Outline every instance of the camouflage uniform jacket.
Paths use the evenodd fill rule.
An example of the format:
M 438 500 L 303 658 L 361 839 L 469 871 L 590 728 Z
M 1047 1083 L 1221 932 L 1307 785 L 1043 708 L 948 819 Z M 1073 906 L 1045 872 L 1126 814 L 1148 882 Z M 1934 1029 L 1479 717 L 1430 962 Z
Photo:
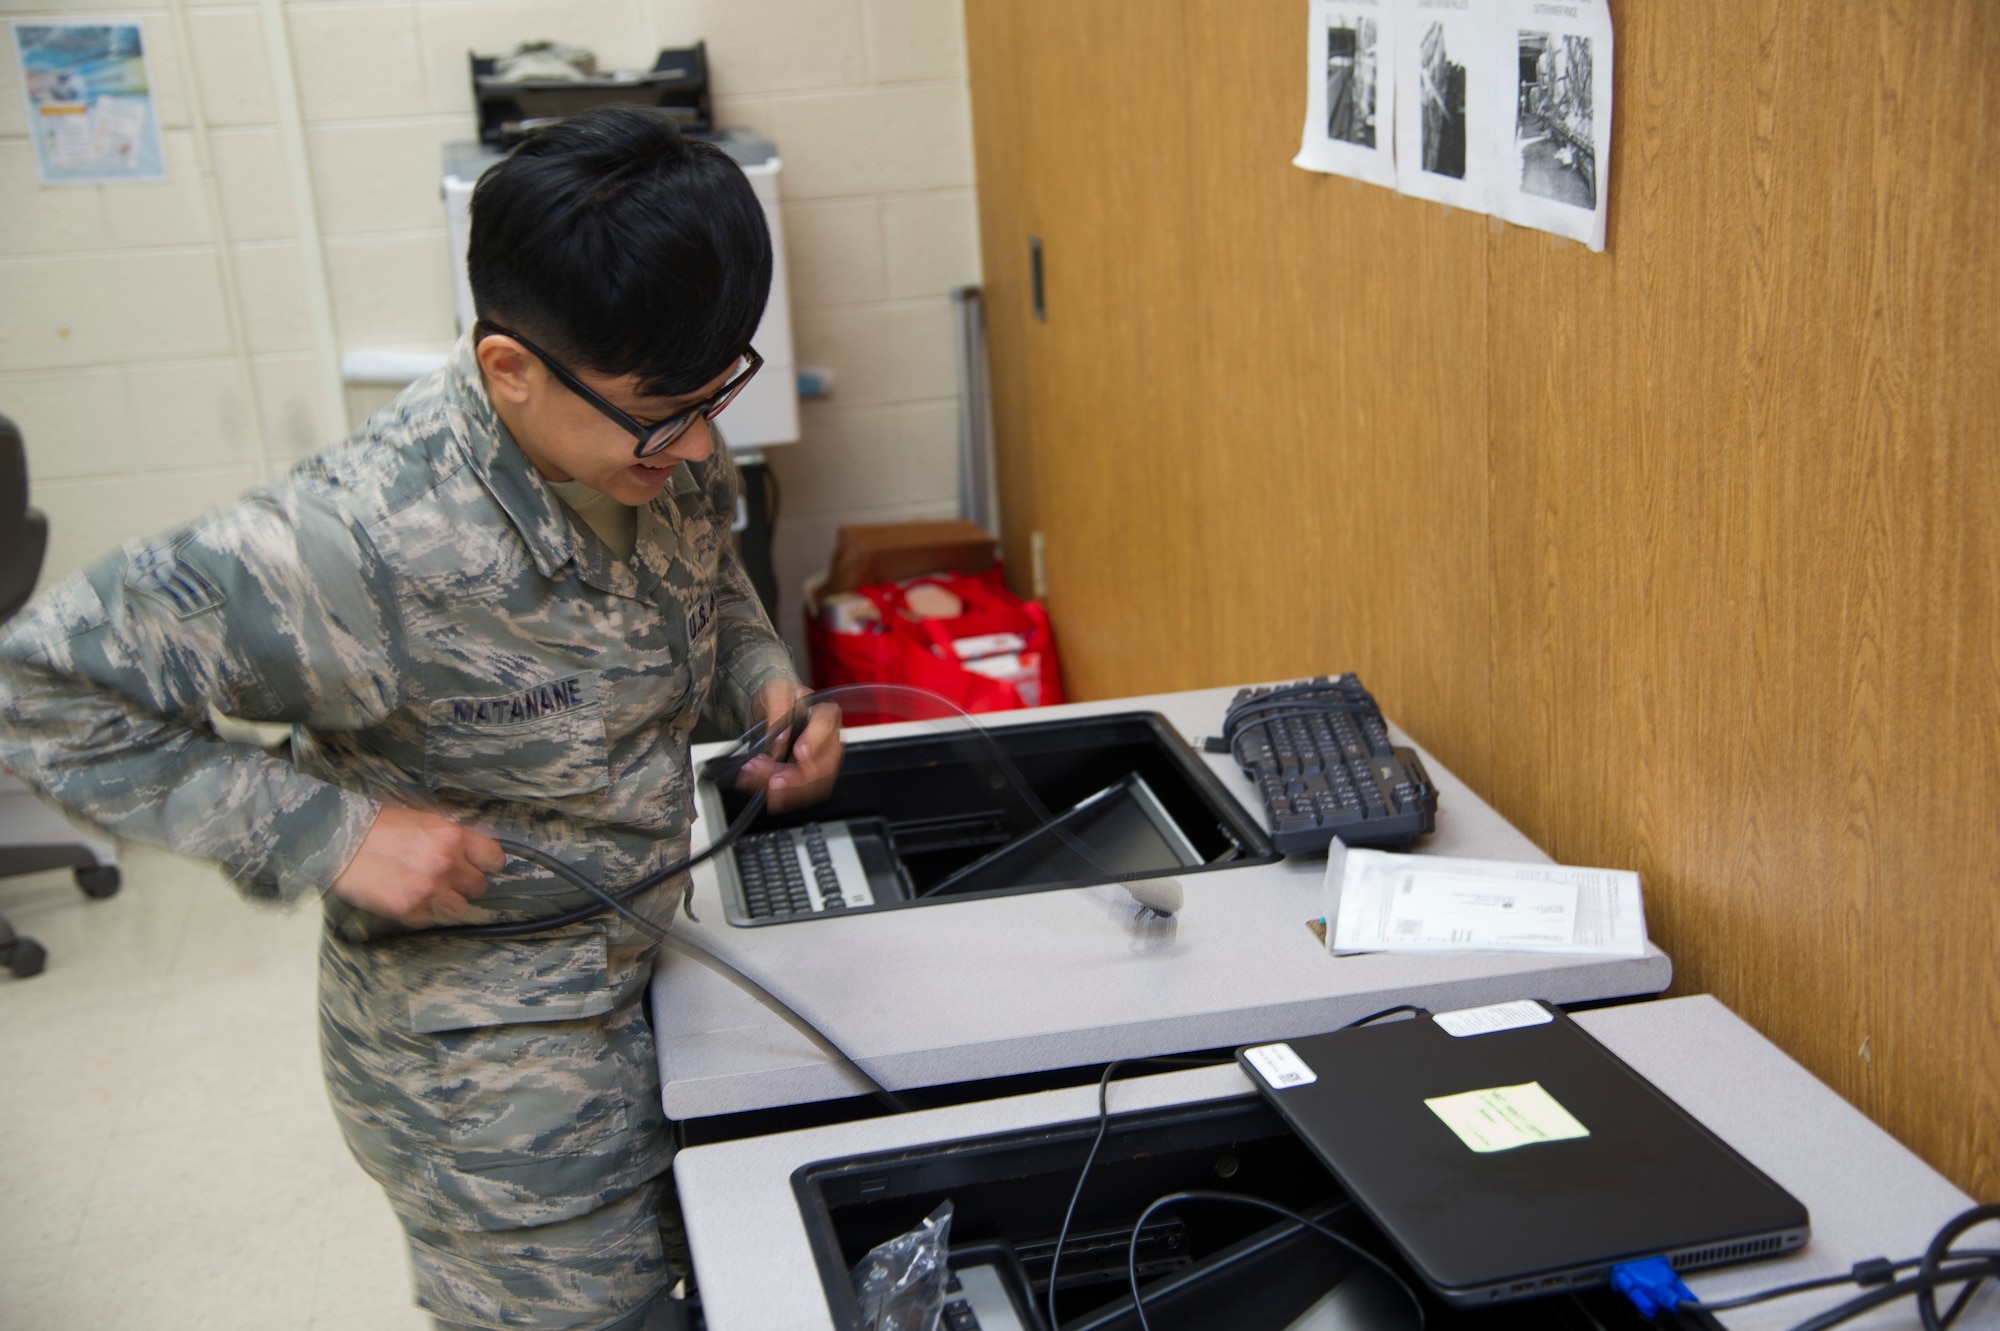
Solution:
M 433 809 L 489 833 L 537 844 L 606 884 L 623 884 L 680 854 L 693 813 L 687 737 L 701 710 L 747 725 L 762 684 L 793 670 L 728 543 L 738 478 L 725 448 L 705 463 L 685 464 L 638 518 L 636 551 L 622 562 L 553 495 L 495 414 L 466 340 L 443 369 L 414 384 L 341 446 L 304 463 L 283 481 L 184 529 L 126 548 L 58 586 L 0 631 L 0 758 L 53 801 L 117 835 L 220 862 L 249 895 L 289 900 L 327 887 L 354 854 L 381 802 Z M 613 919 L 564 930 L 571 947 L 542 948 L 523 966 L 523 948 L 461 939 L 418 967 L 393 943 L 368 968 L 398 963 L 412 1028 L 422 1031 L 607 1012 L 643 987 L 652 943 Z M 472 918 L 528 918 L 588 901 L 542 871 L 510 861 Z M 206 722 L 209 705 L 241 718 L 293 724 L 293 762 L 217 738 Z M 400 931 L 327 895 L 335 935 L 346 940 Z M 663 917 L 674 893 L 662 888 L 650 904 Z

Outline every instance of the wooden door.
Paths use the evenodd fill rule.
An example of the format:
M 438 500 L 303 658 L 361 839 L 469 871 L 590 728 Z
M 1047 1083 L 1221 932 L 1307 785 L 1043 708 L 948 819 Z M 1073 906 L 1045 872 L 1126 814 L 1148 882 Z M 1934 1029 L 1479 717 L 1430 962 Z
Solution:
M 2000 458 L 2000 7 L 1983 0 L 1854 0 L 1830 11 L 1795 0 L 1619 2 L 1608 253 L 1289 166 L 1304 112 L 1304 0 L 966 0 L 1007 541 L 1021 581 L 1030 530 L 1045 533 L 1052 608 L 1073 694 L 1086 698 L 1356 669 L 1402 724 L 1559 859 L 1640 869 L 1655 937 L 1674 955 L 1681 987 L 1716 993 L 1973 1193 L 2000 1188 Z M 1044 240 L 1048 319 L 1027 314 L 1027 236 Z

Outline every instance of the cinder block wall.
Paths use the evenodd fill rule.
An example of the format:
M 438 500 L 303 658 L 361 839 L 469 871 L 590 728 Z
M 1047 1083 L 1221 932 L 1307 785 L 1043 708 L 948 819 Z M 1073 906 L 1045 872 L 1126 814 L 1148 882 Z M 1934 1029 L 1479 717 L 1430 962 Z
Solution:
M 444 350 L 455 336 L 450 257 L 438 187 L 440 144 L 476 134 L 464 55 L 543 36 L 593 47 L 606 67 L 646 66 L 660 47 L 708 40 L 719 122 L 756 128 L 780 145 L 799 361 L 836 370 L 835 395 L 805 407 L 802 444 L 770 451 L 784 491 L 778 553 L 784 624 L 796 638 L 798 582 L 823 562 L 837 524 L 953 513 L 957 390 L 948 290 L 979 275 L 961 12 L 952 0 L 300 0 L 284 5 L 287 46 L 304 130 L 338 350 Z M 117 543 L 199 514 L 332 441 L 283 151 L 263 20 L 256 4 L 191 2 L 166 8 L 76 7 L 78 18 L 143 19 L 170 175 L 166 184 L 40 188 L 10 44 L 0 75 L 0 407 L 28 434 L 34 500 L 52 519 L 45 584 Z M 348 388 L 341 406 L 355 424 L 394 390 Z M 62 6 L 0 0 L 0 17 L 61 17 Z

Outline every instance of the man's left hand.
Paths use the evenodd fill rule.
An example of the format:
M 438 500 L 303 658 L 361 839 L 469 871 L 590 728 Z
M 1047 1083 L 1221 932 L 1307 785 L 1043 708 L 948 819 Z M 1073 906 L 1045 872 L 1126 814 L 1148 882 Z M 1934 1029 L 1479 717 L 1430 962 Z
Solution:
M 831 792 L 844 751 L 840 730 L 842 713 L 835 703 L 810 703 L 810 691 L 794 681 L 778 679 L 767 682 L 759 695 L 759 709 L 766 722 L 768 734 L 778 734 L 790 726 L 794 709 L 802 702 L 807 703 L 809 722 L 792 747 L 790 761 L 782 764 L 767 756 L 756 757 L 743 768 L 742 784 L 766 789 L 768 807 L 775 812 L 805 806 L 825 798 Z

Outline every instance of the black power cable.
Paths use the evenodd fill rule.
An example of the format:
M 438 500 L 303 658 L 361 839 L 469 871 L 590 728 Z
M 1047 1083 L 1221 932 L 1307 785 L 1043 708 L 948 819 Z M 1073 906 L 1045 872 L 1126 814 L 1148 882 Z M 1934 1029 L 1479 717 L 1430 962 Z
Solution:
M 500 846 L 512 856 L 536 864 L 600 900 L 559 914 L 526 920 L 440 926 L 424 931 L 429 936 L 514 937 L 530 935 L 578 923 L 614 910 L 637 921 L 623 906 L 662 883 L 697 866 L 734 845 L 766 807 L 767 793 L 759 789 L 734 821 L 709 845 L 611 894 L 546 852 L 517 841 L 498 839 Z M 811 702 L 803 701 L 795 705 L 782 729 L 775 729 L 767 722 L 753 728 L 735 751 L 704 766 L 704 777 L 720 785 L 734 778 L 766 742 L 776 747 L 772 757 L 780 763 L 789 761 L 792 746 L 809 723 Z M 692 881 L 681 906 L 691 920 L 700 921 L 691 912 Z
M 746 733 L 731 752 L 703 764 L 701 778 L 719 787 L 732 785 L 745 766 L 760 755 L 782 764 L 790 761 L 792 746 L 808 726 L 812 708 L 861 694 L 876 702 L 886 698 L 904 698 L 942 707 L 964 724 L 999 772 L 994 783 L 1010 785 L 1040 830 L 1047 830 L 1108 882 L 1127 884 L 1152 875 L 1149 871 L 1121 872 L 1109 869 L 1092 849 L 1057 821 L 1010 758 L 965 709 L 935 693 L 910 686 L 874 684 L 836 688 L 801 697 L 781 727 L 764 721 Z M 607 893 L 544 852 L 512 840 L 498 842 L 509 854 L 540 866 L 598 898 L 596 902 L 554 915 L 519 921 L 436 926 L 423 931 L 428 936 L 520 937 L 581 922 L 628 904 L 647 891 L 733 847 L 766 806 L 766 792 L 759 790 L 733 822 L 708 846 L 612 894 L 616 902 L 605 899 Z M 681 905 L 691 920 L 701 922 L 691 912 L 692 881 Z
M 1948 1331 L 1984 1281 L 2000 1278 L 2000 1249 L 1951 1249 L 1952 1240 L 1979 1224 L 2000 1219 L 2000 1203 L 1969 1208 L 1943 1225 L 1923 1256 L 1892 1262 L 1882 1257 L 1859 1262 L 1847 1274 L 1800 1281 L 1725 1300 L 1681 1303 L 1681 1310 L 1702 1316 L 1806 1292 L 1848 1285 L 1874 1286 L 1861 1294 L 1798 1323 L 1791 1331 L 1827 1331 L 1884 1305 L 1914 1294 L 1924 1331 Z M 1942 1315 L 1937 1311 L 1936 1291 L 1958 1283 L 1964 1286 Z M 1915 1275 L 1897 1279 L 1896 1272 L 1917 1267 Z
M 1263 1210 L 1291 1221 L 1294 1225 L 1312 1230 L 1364 1260 L 1393 1282 L 1408 1298 L 1416 1312 L 1418 1331 L 1424 1331 L 1427 1321 L 1423 1302 L 1414 1289 L 1388 1264 L 1356 1243 L 1319 1222 L 1262 1199 L 1240 1194 L 1199 1190 L 1191 1190 L 1168 1194 L 1155 1200 L 1144 1209 L 1135 1223 L 1128 1244 L 1128 1278 L 1135 1312 L 1142 1331 L 1152 1331 L 1144 1307 L 1144 1296 L 1138 1282 L 1137 1250 L 1140 1234 L 1147 1219 L 1156 1211 L 1166 1206 L 1191 1201 L 1228 1203 Z
M 1051 1258 L 1046 1299 L 1050 1331 L 1057 1331 L 1060 1325 L 1056 1313 L 1056 1288 L 1061 1258 L 1075 1211 L 1087 1179 L 1107 1134 L 1109 1125 L 1108 1086 L 1118 1068 L 1141 1063 L 1163 1066 L 1205 1067 L 1226 1065 L 1223 1060 L 1160 1057 L 1115 1060 L 1106 1066 L 1098 1084 L 1099 1113 L 1097 1131 L 1078 1177 L 1062 1221 Z
M 615 911 L 658 942 L 721 974 L 792 1026 L 828 1058 L 858 1076 L 878 1102 L 894 1112 L 908 1112 L 910 1106 L 886 1088 L 812 1022 L 752 978 L 709 949 L 679 936 L 630 907 L 638 896 L 732 846 L 766 806 L 766 793 L 759 789 L 725 831 L 708 846 L 614 893 L 563 861 L 534 846 L 503 838 L 495 840 L 509 856 L 536 865 L 595 899 L 590 905 L 532 920 L 435 927 L 424 932 L 425 936 L 513 937 L 542 933 Z M 810 703 L 796 705 L 780 731 L 765 722 L 735 752 L 706 766 L 703 775 L 720 783 L 732 780 L 767 741 L 775 745 L 772 756 L 781 763 L 789 760 L 791 747 L 808 723 Z M 684 900 L 683 909 L 690 920 L 699 923 Z
M 531 845 L 499 837 L 495 841 L 511 856 L 537 865 L 601 899 L 597 902 L 554 915 L 529 920 L 442 926 L 425 931 L 427 935 L 486 937 L 514 937 L 540 933 L 587 920 L 612 910 L 636 920 L 625 905 L 663 882 L 689 870 L 734 845 L 765 807 L 766 794 L 759 790 L 721 836 L 702 849 L 615 893 L 608 893 L 557 859 Z M 682 910 L 697 923 L 689 901 L 683 899 Z
M 662 943 L 718 972 L 784 1019 L 836 1063 L 858 1075 L 878 1102 L 898 1113 L 911 1108 L 871 1076 L 860 1064 L 789 1004 L 713 952 L 674 934 L 630 908 L 638 896 L 732 847 L 766 808 L 767 792 L 758 789 L 730 825 L 712 843 L 620 890 L 610 891 L 556 857 L 536 847 L 509 839 L 495 839 L 509 856 L 540 867 L 596 900 L 571 910 L 527 920 L 436 926 L 422 931 L 422 936 L 517 937 L 540 934 L 614 911 Z M 1055 821 L 1015 765 L 963 708 L 927 691 L 899 685 L 872 685 L 808 695 L 797 702 L 781 726 L 767 721 L 749 730 L 732 751 L 703 765 L 702 778 L 719 786 L 732 785 L 745 766 L 761 755 L 781 764 L 790 761 L 792 747 L 807 728 L 813 707 L 864 691 L 873 700 L 906 696 L 941 705 L 967 723 L 992 760 L 1009 781 L 1031 814 L 1083 859 L 1113 881 L 1128 881 L 1140 875 L 1108 872 L 1094 854 Z M 691 910 L 692 879 L 681 906 L 690 921 L 700 923 Z
M 1918 1274 L 1868 1292 L 1797 1324 L 1791 1331 L 1827 1331 L 1876 1308 L 1912 1294 L 1917 1296 L 1920 1315 L 1925 1313 L 1928 1299 L 1929 1325 L 1943 1329 L 1951 1324 L 1937 1317 L 1934 1298 L 1937 1288 L 1965 1281 L 1973 1283 L 2000 1276 L 2000 1260 L 1963 1263 Z
M 1859 1263 L 1849 1273 L 1806 1280 L 1724 1300 L 1703 1300 L 1696 1304 L 1682 1303 L 1682 1309 L 1698 1308 L 1711 1312 L 1727 1311 L 1801 1293 L 1847 1285 L 1874 1286 L 1892 1283 L 1895 1272 L 1922 1265 L 1923 1257 L 1912 1257 L 1891 1263 L 1880 1259 Z M 1959 1250 L 1953 1254 L 1954 1259 L 2000 1258 L 2000 1249 Z
M 727 978 L 785 1020 L 837 1064 L 847 1067 L 864 1081 L 871 1095 L 893 1112 L 909 1112 L 911 1107 L 871 1076 L 857 1061 L 791 1006 L 717 954 L 636 913 L 621 898 L 631 894 L 613 894 L 559 860 L 532 847 L 502 841 L 509 852 L 537 864 L 599 899 L 596 911 L 613 910 L 664 945 L 695 960 Z
M 1961 1233 L 1986 1221 L 2000 1219 L 2000 1203 L 1972 1207 L 1952 1219 L 1934 1237 L 1925 1254 L 1918 1277 L 1928 1282 L 1917 1293 L 1917 1307 L 1926 1331 L 1942 1331 L 1965 1305 L 1978 1281 L 1971 1282 L 1954 1303 L 1946 1316 L 1941 1319 L 1936 1309 L 1935 1292 L 1938 1285 L 1951 1282 L 1940 1277 L 1943 1262 L 1952 1256 L 1951 1244 Z M 2000 1263 L 1990 1263 L 1979 1279 L 2000 1274 Z
M 1061 1224 L 1052 1257 L 1046 1299 L 1050 1331 L 1056 1331 L 1060 1324 L 1055 1310 L 1056 1282 L 1062 1254 L 1076 1209 L 1088 1177 L 1107 1134 L 1109 1125 L 1108 1087 L 1118 1067 L 1142 1063 L 1163 1066 L 1187 1066 L 1192 1067 L 1225 1066 L 1229 1060 L 1200 1059 L 1171 1057 L 1118 1059 L 1108 1064 L 1100 1078 L 1098 1090 L 1098 1126 L 1092 1145 L 1080 1170 Z M 1428 1011 L 1416 1004 L 1400 1004 L 1371 1013 L 1348 1023 L 1340 1029 L 1364 1026 L 1401 1012 L 1422 1013 Z
M 1978 1277 L 1967 1281 L 1941 1319 L 1943 1326 L 1950 1327 L 1984 1282 L 1987 1277 Z

